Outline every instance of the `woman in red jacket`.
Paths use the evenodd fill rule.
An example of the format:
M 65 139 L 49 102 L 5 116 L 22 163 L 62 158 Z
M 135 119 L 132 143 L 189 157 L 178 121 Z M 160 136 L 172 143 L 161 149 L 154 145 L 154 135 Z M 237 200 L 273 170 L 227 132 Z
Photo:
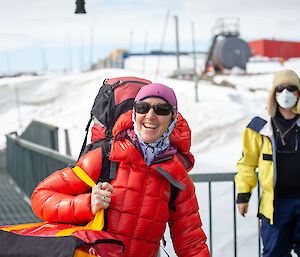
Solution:
M 121 115 L 113 129 L 114 140 L 110 154 L 110 160 L 118 163 L 116 178 L 109 185 L 107 182 L 99 183 L 91 189 L 68 167 L 51 175 L 39 184 L 32 195 L 32 207 L 35 214 L 44 221 L 78 224 L 85 224 L 94 218 L 95 214 L 102 208 L 106 209 L 107 217 L 106 230 L 124 243 L 125 247 L 125 256 L 136 257 L 157 257 L 160 242 L 168 222 L 175 251 L 181 257 L 193 256 L 206 257 L 210 256 L 206 242 L 206 237 L 201 227 L 202 225 L 198 210 L 198 205 L 193 184 L 187 173 L 192 167 L 194 163 L 194 158 L 190 151 L 191 133 L 187 123 L 177 110 L 177 100 L 173 90 L 165 85 L 155 83 L 142 87 L 136 97 L 133 110 Z M 102 149 L 100 147 L 87 153 L 80 158 L 76 165 L 86 172 L 93 181 L 97 182 L 100 175 L 102 162 Z M 179 189 L 175 200 L 173 210 L 169 208 L 171 192 L 171 184 Z

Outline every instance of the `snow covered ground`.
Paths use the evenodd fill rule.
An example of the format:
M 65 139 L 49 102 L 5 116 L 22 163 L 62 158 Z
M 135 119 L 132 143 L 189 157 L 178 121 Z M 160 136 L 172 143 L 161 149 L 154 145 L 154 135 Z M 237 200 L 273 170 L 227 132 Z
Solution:
M 276 62 L 269 61 L 251 62 L 247 65 L 247 75 L 241 75 L 238 71 L 231 74 L 215 76 L 213 82 L 202 80 L 198 82 L 198 102 L 195 101 L 195 87 L 193 81 L 171 79 L 167 77 L 177 68 L 175 56 L 161 57 L 156 56 L 148 57 L 139 56 L 127 58 L 124 70 L 118 69 L 105 69 L 82 73 L 78 72 L 68 73 L 50 73 L 34 77 L 26 76 L 15 78 L 0 78 L 0 149 L 5 147 L 5 134 L 14 131 L 21 133 L 33 119 L 48 123 L 60 127 L 60 150 L 64 153 L 65 149 L 63 135 L 63 130 L 68 129 L 71 141 L 71 154 L 76 158 L 80 150 L 84 135 L 84 131 L 94 99 L 102 82 L 106 78 L 125 76 L 134 76 L 146 78 L 154 82 L 163 83 L 173 88 L 178 98 L 179 110 L 187 120 L 192 130 L 192 152 L 195 156 L 196 161 L 195 166 L 191 173 L 211 173 L 236 172 L 236 163 L 241 156 L 242 146 L 241 140 L 243 130 L 252 117 L 265 111 L 266 101 L 274 72 L 284 68 L 290 68 L 300 74 L 300 59 L 295 59 L 285 62 L 283 66 Z M 232 183 L 217 182 L 212 185 L 213 245 L 213 253 L 215 257 L 228 257 L 233 256 L 233 188 Z M 237 217 L 237 228 L 238 232 L 237 247 L 238 256 L 245 257 L 257 256 L 257 221 L 256 217 L 257 205 L 256 192 L 250 202 L 249 212 L 246 218 Z M 209 237 L 208 216 L 208 186 L 204 183 L 197 183 L 196 188 L 204 230 Z M 192 57 L 184 56 L 181 60 L 181 68 L 193 68 Z M 204 60 L 200 55 L 197 61 L 197 68 L 199 72 L 204 69 Z M 171 256 L 175 256 L 171 246 L 171 242 L 168 238 L 167 250 Z M 234 87 L 221 86 L 217 84 L 230 84 Z

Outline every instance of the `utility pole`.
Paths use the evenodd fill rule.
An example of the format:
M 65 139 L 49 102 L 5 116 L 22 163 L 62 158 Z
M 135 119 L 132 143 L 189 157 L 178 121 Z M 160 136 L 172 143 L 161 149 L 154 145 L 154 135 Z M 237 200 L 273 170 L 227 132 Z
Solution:
M 69 72 L 72 72 L 73 68 L 72 54 L 72 50 L 71 45 L 70 35 L 68 34 L 67 42 L 68 52 L 69 69 Z
M 90 70 L 94 69 L 93 68 L 93 48 L 94 32 L 94 24 L 92 24 L 91 27 L 90 43 Z
M 79 66 L 82 72 L 83 70 L 84 72 L 85 63 L 84 65 L 85 60 L 84 55 L 84 40 L 83 33 L 81 33 L 80 41 L 81 41 L 80 47 L 79 58 Z
M 163 50 L 164 43 L 165 37 L 167 30 L 167 26 L 169 18 L 169 10 L 168 10 L 166 15 L 163 31 L 162 38 L 160 46 L 159 51 L 157 62 L 156 70 L 155 74 L 155 78 L 157 78 L 159 71 L 159 67 L 161 54 Z
M 178 33 L 179 35 L 178 30 L 178 17 L 176 16 L 174 16 L 175 21 L 175 25 L 176 41 L 176 50 L 177 64 L 177 68 L 179 71 L 180 67 L 180 62 L 179 57 L 180 53 L 179 48 L 179 37 Z
M 197 66 L 196 55 L 195 38 L 195 31 L 194 24 L 192 21 L 191 25 L 192 35 L 192 46 L 193 56 L 194 72 L 195 91 L 195 100 L 196 102 L 200 101 L 198 99 L 198 83 Z
M 17 86 L 18 85 L 14 84 L 15 93 L 16 101 L 17 110 L 18 118 L 19 128 L 21 132 L 22 129 L 22 122 L 21 118 L 20 105 L 18 90 Z
M 144 74 L 145 70 L 146 56 L 147 52 L 147 31 L 145 34 L 144 46 L 144 50 L 143 65 L 142 64 L 143 69 L 142 71 Z
M 48 70 L 48 68 L 46 56 L 46 49 L 42 49 L 41 56 L 42 54 L 42 58 L 43 68 L 42 68 L 44 72 L 47 72 Z
M 6 61 L 7 71 L 8 75 L 11 75 L 12 72 L 11 67 L 10 56 L 8 52 L 6 52 Z
M 132 45 L 133 39 L 134 31 L 131 27 L 129 38 L 129 49 L 128 50 L 130 55 L 132 52 Z

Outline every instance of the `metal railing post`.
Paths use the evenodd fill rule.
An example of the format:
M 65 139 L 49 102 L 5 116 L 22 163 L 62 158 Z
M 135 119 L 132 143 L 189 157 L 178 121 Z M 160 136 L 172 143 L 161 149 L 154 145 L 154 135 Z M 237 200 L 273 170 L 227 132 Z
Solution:
M 211 190 L 211 183 L 210 181 L 208 182 L 209 188 L 209 228 L 210 234 L 209 232 L 210 243 L 209 241 L 210 249 L 211 257 L 213 256 L 213 252 L 212 239 L 212 210 L 211 205 L 212 201 Z
M 258 252 L 259 250 L 258 256 L 261 257 L 261 234 L 260 223 L 260 219 L 258 219 Z M 258 207 L 259 205 L 260 193 L 260 189 L 259 185 L 257 185 L 258 199 Z
M 235 183 L 234 178 L 237 173 L 203 173 L 201 174 L 190 174 L 190 176 L 193 182 L 199 182 L 204 183 L 202 182 L 208 183 L 208 187 L 209 193 L 208 197 L 209 199 L 209 210 L 208 208 L 209 216 L 209 240 L 210 240 L 209 244 L 211 255 L 212 257 L 213 255 L 213 246 L 212 217 L 212 194 L 211 189 L 212 185 L 210 185 L 214 182 L 233 182 L 233 216 L 233 230 L 234 236 L 233 240 L 234 248 L 234 257 L 238 256 L 237 251 L 237 218 L 236 203 L 235 199 L 236 195 L 236 187 Z M 260 226 L 259 229 L 258 234 L 259 238 L 258 244 L 259 251 L 259 255 L 257 256 L 261 257 L 261 249 L 260 230 Z M 260 196 L 260 189 L 258 184 L 258 200 Z
M 237 237 L 236 220 L 236 207 L 235 200 L 236 192 L 235 181 L 233 181 L 233 205 L 234 221 L 233 219 L 234 225 L 234 256 L 236 257 L 237 255 Z
M 66 155 L 71 156 L 71 150 L 70 145 L 69 134 L 67 129 L 64 130 L 65 136 L 65 141 L 66 151 Z

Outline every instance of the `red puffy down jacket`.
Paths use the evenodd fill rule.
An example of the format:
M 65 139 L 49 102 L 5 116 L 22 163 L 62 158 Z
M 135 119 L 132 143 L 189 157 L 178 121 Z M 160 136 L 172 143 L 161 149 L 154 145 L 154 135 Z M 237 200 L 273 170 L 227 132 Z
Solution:
M 169 222 L 172 240 L 177 255 L 183 257 L 191 256 L 204 257 L 210 256 L 206 242 L 206 237 L 201 227 L 202 225 L 198 210 L 198 206 L 194 186 L 187 172 L 178 156 L 174 155 L 172 159 L 148 166 L 140 153 L 128 138 L 121 141 L 114 140 L 110 156 L 111 160 L 119 162 L 116 179 L 111 182 L 114 188 L 114 193 L 111 198 L 111 203 L 107 213 L 107 230 L 118 239 L 123 241 L 125 245 L 125 256 L 136 257 L 156 257 L 158 253 L 160 242 L 163 236 L 167 223 Z M 32 194 L 32 209 L 37 216 L 46 221 L 79 224 L 85 224 L 93 218 L 90 208 L 91 190 L 83 181 L 78 178 L 71 168 L 68 167 L 52 174 L 39 184 Z M 193 163 L 194 159 L 190 151 L 190 128 L 180 114 L 177 123 L 170 137 L 171 142 L 186 156 L 189 161 Z M 81 168 L 96 182 L 100 176 L 102 149 L 98 148 L 82 156 L 76 165 Z M 115 136 L 122 131 L 133 127 L 131 119 L 131 111 L 120 116 L 112 132 Z M 177 212 L 170 210 L 168 205 L 171 192 L 171 182 L 180 188 L 174 203 Z

